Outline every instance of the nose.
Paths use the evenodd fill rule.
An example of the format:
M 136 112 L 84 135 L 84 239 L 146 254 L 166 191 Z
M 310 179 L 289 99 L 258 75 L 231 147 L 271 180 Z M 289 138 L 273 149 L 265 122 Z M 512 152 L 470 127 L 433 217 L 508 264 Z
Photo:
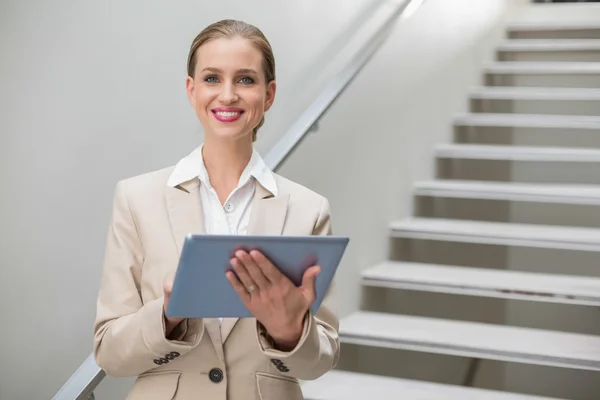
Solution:
M 219 94 L 219 99 L 222 103 L 227 104 L 233 103 L 238 100 L 238 96 L 236 92 L 236 89 L 234 85 L 230 83 L 221 85 L 222 89 Z

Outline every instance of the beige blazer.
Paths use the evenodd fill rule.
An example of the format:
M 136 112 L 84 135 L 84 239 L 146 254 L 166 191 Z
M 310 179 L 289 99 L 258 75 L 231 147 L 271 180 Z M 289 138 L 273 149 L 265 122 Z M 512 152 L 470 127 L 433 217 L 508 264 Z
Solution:
M 254 318 L 224 318 L 221 325 L 218 319 L 189 319 L 179 325 L 169 338 L 165 338 L 163 316 L 163 282 L 173 279 L 185 235 L 189 233 L 203 233 L 204 227 L 199 192 L 200 181 L 196 178 L 174 188 L 167 186 L 167 182 L 173 167 L 121 181 L 116 186 L 113 209 L 107 241 L 104 267 L 97 302 L 97 314 L 94 326 L 94 352 L 97 363 L 109 375 L 121 377 L 136 376 L 136 380 L 127 398 L 131 400 L 243 400 L 300 400 L 302 395 L 298 380 L 316 379 L 336 366 L 339 356 L 338 321 L 331 308 L 332 295 L 331 290 L 316 315 L 308 314 L 305 320 L 303 334 L 297 347 L 289 353 L 276 350 L 264 329 Z M 301 235 L 331 235 L 329 205 L 326 199 L 302 186 L 276 175 L 279 194 L 275 197 L 258 183 L 254 199 L 248 234 Z

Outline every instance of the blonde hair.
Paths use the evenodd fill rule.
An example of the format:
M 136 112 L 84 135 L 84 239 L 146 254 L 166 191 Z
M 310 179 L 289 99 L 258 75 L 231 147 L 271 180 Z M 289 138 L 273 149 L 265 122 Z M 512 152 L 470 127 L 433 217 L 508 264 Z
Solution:
M 251 41 L 262 54 L 263 58 L 262 66 L 264 71 L 266 84 L 275 80 L 275 61 L 273 51 L 269 42 L 262 32 L 257 27 L 242 21 L 228 19 L 216 22 L 210 25 L 200 32 L 193 41 L 188 55 L 187 70 L 188 75 L 193 78 L 197 60 L 196 55 L 197 50 L 208 41 L 221 38 L 227 38 L 240 37 Z M 258 130 L 264 123 L 264 115 L 253 131 L 252 141 L 256 140 Z

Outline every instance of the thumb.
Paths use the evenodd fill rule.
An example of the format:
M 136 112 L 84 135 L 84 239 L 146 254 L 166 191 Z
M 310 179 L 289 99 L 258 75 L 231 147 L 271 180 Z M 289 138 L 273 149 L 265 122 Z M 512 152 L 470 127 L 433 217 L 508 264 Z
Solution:
M 321 272 L 321 267 L 317 265 L 318 266 L 313 266 L 306 270 L 303 275 L 302 284 L 302 289 L 305 295 L 310 301 L 310 302 L 314 301 L 315 295 L 315 283 L 317 275 Z
M 172 290 L 173 282 L 169 281 L 163 284 L 164 297 L 163 302 L 163 307 L 166 312 L 166 308 L 167 309 L 170 297 Z
M 163 286 L 163 289 L 165 297 L 168 298 L 170 295 L 172 291 L 172 289 L 173 283 L 169 281 L 170 282 L 165 282 Z

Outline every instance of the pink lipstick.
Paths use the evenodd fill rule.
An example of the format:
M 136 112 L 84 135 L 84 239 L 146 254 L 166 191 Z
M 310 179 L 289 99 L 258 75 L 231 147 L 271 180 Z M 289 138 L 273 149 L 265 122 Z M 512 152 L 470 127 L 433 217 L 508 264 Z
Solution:
M 239 119 L 244 112 L 242 109 L 233 107 L 219 107 L 211 110 L 211 111 L 215 118 L 221 122 L 233 122 Z

